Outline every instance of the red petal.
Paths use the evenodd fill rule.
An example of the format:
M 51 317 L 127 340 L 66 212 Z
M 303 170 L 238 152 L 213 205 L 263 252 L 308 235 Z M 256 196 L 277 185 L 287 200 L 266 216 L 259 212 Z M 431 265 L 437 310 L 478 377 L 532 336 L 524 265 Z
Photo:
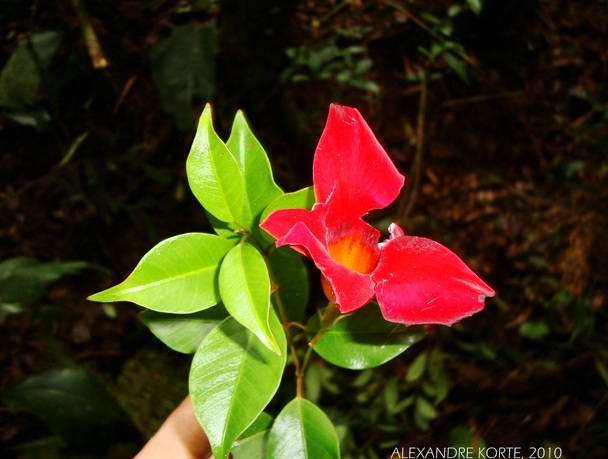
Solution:
M 313 233 L 315 238 L 319 240 L 325 240 L 325 228 L 324 224 L 326 213 L 326 206 L 322 205 L 315 205 L 312 210 L 302 209 L 285 209 L 272 212 L 259 226 L 277 239 L 276 243 L 277 247 L 285 245 L 292 245 L 294 249 L 306 256 L 309 256 L 308 251 L 303 248 L 300 244 L 290 239 L 292 242 L 286 242 L 284 238 L 293 228 L 299 221 L 303 224 Z
M 319 239 L 305 223 L 299 222 L 281 239 L 277 241 L 277 246 L 286 244 L 291 246 L 304 248 L 308 256 L 310 256 L 330 285 L 333 291 L 336 304 L 342 313 L 347 313 L 366 305 L 374 294 L 374 282 L 369 274 L 362 274 L 347 268 L 330 257 L 325 241 Z
M 313 166 L 313 178 L 317 202 L 327 202 L 331 204 L 331 222 L 349 220 L 362 217 L 371 210 L 385 207 L 396 199 L 404 182 L 404 177 L 399 173 L 390 159 L 359 112 L 353 108 L 332 104 L 330 110 L 326 125 L 316 150 Z
M 295 224 L 301 221 L 305 222 L 309 226 L 314 226 L 318 229 L 323 228 L 320 225 L 324 215 L 318 211 L 323 212 L 322 208 L 315 210 L 313 206 L 313 210 L 302 209 L 300 208 L 276 210 L 269 215 L 259 226 L 278 240 L 287 234 Z
M 485 297 L 494 296 L 495 292 L 478 277 L 457 255 L 437 242 L 428 239 L 408 236 L 399 236 L 382 244 L 380 262 L 372 276 L 376 284 L 376 298 L 385 319 L 392 322 L 402 323 L 406 325 L 433 324 L 451 325 L 483 309 Z
M 376 265 L 379 255 L 378 245 L 379 231 L 368 224 L 359 219 L 352 222 L 345 222 L 342 227 L 327 228 L 326 219 L 329 205 L 317 202 L 310 211 L 303 209 L 291 209 L 279 210 L 271 213 L 260 226 L 276 238 L 276 246 L 289 245 L 302 254 L 310 257 L 318 267 L 333 291 L 333 296 L 340 311 L 344 313 L 350 312 L 363 306 L 373 297 L 375 284 L 369 273 Z M 330 244 L 334 253 L 335 259 L 330 254 Z

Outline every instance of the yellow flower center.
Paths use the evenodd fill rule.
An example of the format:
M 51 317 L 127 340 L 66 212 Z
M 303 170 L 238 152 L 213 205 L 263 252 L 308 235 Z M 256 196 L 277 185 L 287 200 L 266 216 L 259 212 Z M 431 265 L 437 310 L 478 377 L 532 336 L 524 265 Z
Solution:
M 364 274 L 368 274 L 373 271 L 376 266 L 378 258 L 377 251 L 372 247 L 360 238 L 354 237 L 355 235 L 351 234 L 347 234 L 328 243 L 328 250 L 329 254 L 333 259 L 351 270 Z

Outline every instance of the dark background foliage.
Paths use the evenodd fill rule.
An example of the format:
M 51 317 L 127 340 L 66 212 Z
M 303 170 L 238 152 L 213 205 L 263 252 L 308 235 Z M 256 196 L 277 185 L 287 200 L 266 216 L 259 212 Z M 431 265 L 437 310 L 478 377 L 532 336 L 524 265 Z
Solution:
M 234 0 L 24 1 L 6 0 L 0 3 L 1 58 L 0 97 L 0 352 L 0 444 L 2 457 L 130 457 L 185 394 L 189 358 L 165 351 L 140 323 L 136 306 L 91 304 L 84 298 L 123 279 L 154 242 L 179 233 L 209 230 L 204 216 L 187 187 L 184 164 L 203 104 L 212 102 L 216 129 L 225 136 L 236 110 L 243 109 L 253 129 L 271 157 L 278 182 L 287 191 L 310 185 L 312 155 L 331 101 L 358 107 L 409 181 L 391 213 L 373 218 L 399 220 L 409 233 L 435 238 L 458 253 L 499 292 L 481 313 L 451 329 L 436 329 L 410 352 L 372 374 L 334 371 L 320 363 L 311 367 L 310 392 L 326 406 L 341 408 L 345 451 L 351 457 L 384 457 L 395 447 L 471 445 L 561 448 L 564 457 L 605 458 L 608 441 L 608 367 L 606 305 L 608 270 L 606 190 L 608 131 L 608 5 L 605 1 L 501 0 L 256 1 Z M 65 393 L 81 397 L 23 401 L 24 388 L 53 381 Z M 91 407 L 96 422 L 77 411 L 62 417 L 55 403 Z M 69 436 L 76 424 L 83 428 L 77 439 Z

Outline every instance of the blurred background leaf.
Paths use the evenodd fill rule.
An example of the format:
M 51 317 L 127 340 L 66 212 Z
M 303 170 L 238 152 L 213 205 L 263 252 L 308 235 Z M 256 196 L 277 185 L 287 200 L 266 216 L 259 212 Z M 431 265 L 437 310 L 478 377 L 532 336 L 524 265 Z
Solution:
M 15 257 L 0 262 L 0 322 L 9 315 L 23 311 L 25 307 L 41 301 L 49 285 L 63 276 L 78 273 L 92 266 L 88 263 L 80 261 L 64 262 L 50 262 L 44 263 L 32 257 Z
M 0 73 L 0 105 L 13 110 L 21 110 L 33 105 L 38 101 L 40 93 L 44 89 L 43 82 L 52 60 L 62 39 L 63 33 L 59 31 L 48 31 L 34 34 L 22 40 Z
M 105 388 L 103 384 L 82 368 L 64 368 L 31 376 L 4 394 L 3 401 L 14 408 L 29 411 L 41 419 L 53 433 L 60 437 L 66 444 L 86 452 L 93 452 L 107 449 L 112 442 L 119 438 L 137 437 L 137 432 L 129 417 L 116 400 Z
M 150 61 L 152 76 L 156 85 L 164 109 L 173 116 L 179 128 L 183 130 L 194 130 L 202 106 L 213 99 L 215 93 L 216 71 L 216 23 L 212 21 L 202 25 L 192 23 L 174 28 L 169 36 L 157 42 L 150 51 Z

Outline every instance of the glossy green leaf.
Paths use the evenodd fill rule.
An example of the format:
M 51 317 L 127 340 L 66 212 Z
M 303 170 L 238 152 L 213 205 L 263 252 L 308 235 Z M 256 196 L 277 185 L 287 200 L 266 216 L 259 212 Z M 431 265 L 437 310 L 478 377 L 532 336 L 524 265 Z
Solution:
M 273 296 L 275 304 L 280 305 L 285 312 L 289 321 L 301 322 L 309 301 L 309 283 L 308 272 L 304 263 L 303 257 L 289 247 L 281 247 L 271 252 L 267 257 L 270 268 L 274 291 Z
M 322 334 L 313 347 L 314 351 L 329 362 L 341 367 L 351 369 L 362 369 L 376 367 L 388 361 L 402 353 L 415 343 L 425 337 L 424 327 L 409 327 L 385 321 L 376 304 L 373 303 L 349 315 L 341 316 L 332 328 Z M 319 317 L 317 313 L 311 320 L 307 326 L 310 340 L 319 328 Z
M 254 334 L 230 317 L 209 333 L 203 341 L 194 356 L 190 373 L 190 390 L 196 415 L 208 436 L 216 459 L 226 458 L 234 441 L 255 421 L 274 395 L 280 383 L 286 361 L 286 339 L 281 324 L 275 314 L 271 314 L 271 327 L 282 351 L 281 356 L 277 355 L 262 344 Z
M 134 433 L 135 429 L 129 417 L 114 398 L 95 377 L 83 369 L 77 368 L 66 368 L 46 372 L 28 377 L 21 383 L 4 394 L 3 401 L 11 407 L 25 410 L 34 414 L 46 424 L 49 429 L 69 444 L 89 451 L 94 450 L 97 446 L 110 444 L 116 438 L 129 432 Z
M 314 187 L 310 186 L 291 193 L 286 193 L 281 195 L 275 199 L 264 209 L 261 220 L 262 221 L 272 212 L 276 210 L 292 208 L 300 208 L 311 209 L 315 202 Z
M 268 442 L 268 458 L 277 459 L 299 459 L 340 458 L 339 439 L 335 428 L 324 412 L 311 402 L 303 398 L 298 397 L 285 406 L 276 419 L 271 430 Z
M 274 419 L 268 413 L 262 412 L 258 417 L 240 436 L 238 441 L 261 432 L 265 431 L 269 431 L 272 426 Z
M 271 289 L 269 275 L 265 260 L 258 250 L 246 241 L 232 248 L 228 253 L 222 263 L 219 274 L 219 287 L 222 300 L 231 316 L 251 331 L 270 349 L 278 354 L 282 351 L 270 328 L 269 317 L 272 309 L 270 301 Z
M 268 204 L 283 193 L 274 181 L 270 164 L 266 153 L 261 145 L 250 129 L 242 112 L 238 111 L 236 115 L 233 124 L 231 133 L 226 145 L 238 162 L 244 182 L 245 190 L 245 200 L 239 220 L 240 223 L 252 230 L 259 222 L 259 217 Z
M 186 162 L 188 180 L 193 193 L 205 210 L 221 221 L 241 224 L 238 220 L 241 214 L 245 197 L 245 189 L 242 175 L 236 159 L 215 132 L 212 124 L 211 107 L 207 105 L 200 118 L 196 135 Z
M 230 239 L 240 240 L 247 231 L 243 229 L 243 227 L 235 223 L 231 222 L 225 222 L 217 218 L 210 213 L 206 211 L 206 216 L 208 221 L 215 232 L 217 234 L 222 237 Z
M 143 322 L 158 339 L 171 349 L 181 353 L 190 354 L 194 353 L 197 349 L 204 337 L 228 316 L 228 312 L 220 305 L 203 311 L 190 314 L 175 314 L 165 313 L 149 310 L 143 311 L 140 315 Z
M 200 233 L 187 233 L 164 240 L 151 249 L 142 259 L 128 278 L 120 284 L 91 296 L 88 300 L 104 302 L 129 301 L 159 312 L 188 313 L 200 311 L 219 303 L 218 274 L 220 264 L 225 255 L 235 243 L 215 235 Z
M 266 447 L 270 430 L 274 420 L 271 416 L 266 413 L 261 413 L 257 420 L 245 431 L 233 445 L 231 452 L 232 459 L 243 459 L 262 458 L 266 456 Z

